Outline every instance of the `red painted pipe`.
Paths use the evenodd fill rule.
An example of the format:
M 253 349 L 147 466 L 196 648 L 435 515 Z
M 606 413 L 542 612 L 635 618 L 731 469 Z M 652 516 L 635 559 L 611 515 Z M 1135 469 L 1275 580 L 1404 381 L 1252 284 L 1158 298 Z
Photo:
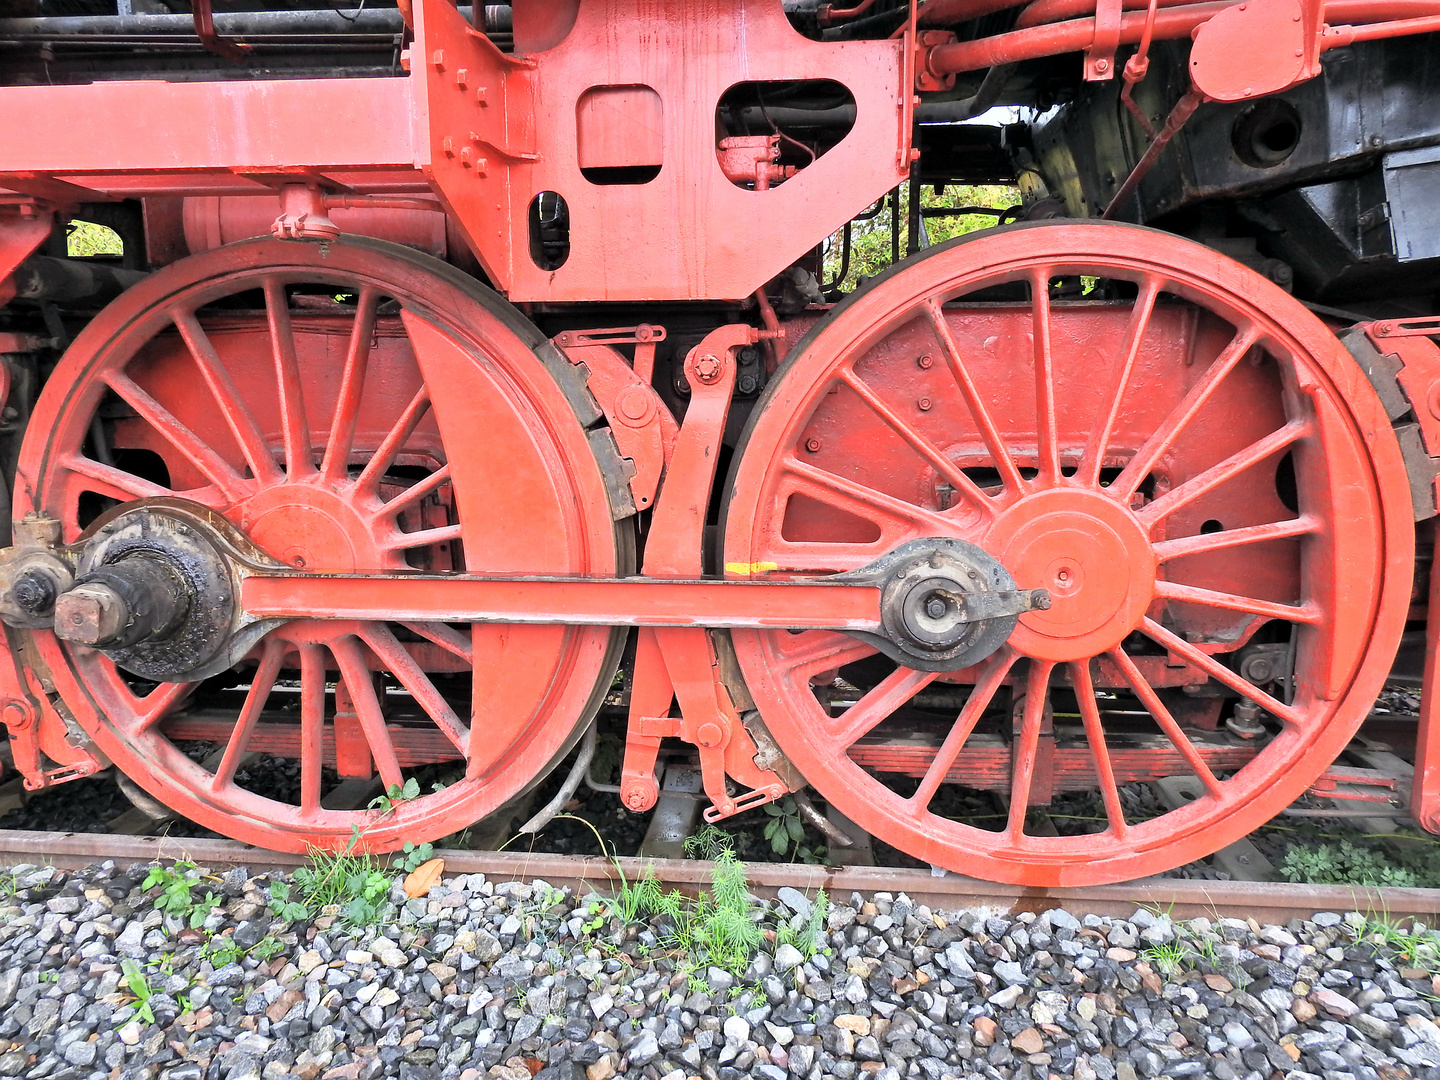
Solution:
M 1326 19 L 1331 24 L 1396 20 L 1434 16 L 1436 0 L 1331 0 L 1326 5 Z M 1017 30 L 1060 21 L 1092 16 L 1095 9 L 1095 0 L 1033 0 L 1020 15 L 1015 26 Z M 1124 10 L 1145 10 L 1148 0 L 1122 0 Z M 1196 0 L 1159 0 L 1159 7 L 1163 9 L 1184 6 Z
M 936 46 L 924 58 L 927 69 L 937 77 L 1087 49 L 1092 44 L 1095 34 L 1095 19 L 1091 17 L 1017 31 L 976 40 Z M 1157 12 L 1152 36 L 1155 41 L 1189 37 L 1196 27 L 1230 6 L 1228 0 L 1196 3 Z M 1132 44 L 1139 41 L 1147 22 L 1147 12 L 1122 14 L 1118 44 Z
M 936 46 L 927 53 L 924 65 L 937 77 L 1087 49 L 1094 41 L 1095 23 L 1093 16 L 1021 29 L 973 41 Z M 1377 23 L 1385 25 L 1346 34 L 1326 37 L 1325 49 L 1351 41 L 1435 30 L 1434 0 L 1333 0 L 1326 4 L 1326 19 L 1331 25 Z M 1236 0 L 1184 3 L 1157 12 L 1153 40 L 1169 40 L 1190 37 L 1198 26 L 1228 7 Z M 1122 14 L 1118 44 L 1133 44 L 1141 38 L 1147 20 L 1145 11 Z M 1036 0 L 1063 18 L 1060 10 L 1094 11 L 1094 0 Z M 1411 23 L 1397 22 L 1409 18 Z

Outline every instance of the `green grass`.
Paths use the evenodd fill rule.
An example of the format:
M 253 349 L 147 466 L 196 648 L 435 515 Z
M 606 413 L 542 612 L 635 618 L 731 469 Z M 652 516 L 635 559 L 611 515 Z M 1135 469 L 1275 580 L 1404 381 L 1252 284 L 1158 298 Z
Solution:
M 346 925 L 357 928 L 378 925 L 393 912 L 393 906 L 387 901 L 392 879 L 372 856 L 328 852 L 311 848 L 308 865 L 295 869 L 291 883 L 272 882 L 269 892 L 271 911 L 284 922 L 293 922 L 312 918 L 329 908 L 335 908 Z

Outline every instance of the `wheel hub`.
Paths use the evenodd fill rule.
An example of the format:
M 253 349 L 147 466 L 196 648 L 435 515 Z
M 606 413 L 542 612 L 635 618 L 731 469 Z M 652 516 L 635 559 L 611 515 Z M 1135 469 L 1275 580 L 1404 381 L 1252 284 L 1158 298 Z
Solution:
M 1000 516 L 983 545 L 1025 587 L 1046 589 L 1053 599 L 1050 608 L 1024 613 L 1010 641 L 1019 651 L 1036 658 L 1060 663 L 1087 658 L 1114 647 L 1136 628 L 1153 598 L 1157 563 L 1148 538 L 1133 514 L 1103 494 L 1076 489 L 1053 489 L 1026 496 Z
M 240 514 L 243 529 L 253 543 L 278 561 L 297 569 L 338 573 L 393 567 L 397 560 L 385 557 L 374 543 L 374 527 L 346 496 L 315 484 L 286 484 L 263 490 L 246 502 Z

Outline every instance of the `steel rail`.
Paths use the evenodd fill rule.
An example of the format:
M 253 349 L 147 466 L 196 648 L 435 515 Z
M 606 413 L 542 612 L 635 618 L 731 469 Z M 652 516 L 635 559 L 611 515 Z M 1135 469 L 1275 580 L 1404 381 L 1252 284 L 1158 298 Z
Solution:
M 1358 912 L 1394 920 L 1414 917 L 1429 920 L 1440 914 L 1440 889 L 1395 888 L 1150 878 L 1114 885 L 1061 888 L 1018 887 L 953 875 L 889 867 L 831 867 L 814 865 L 755 863 L 746 866 L 750 887 L 758 896 L 771 897 L 782 886 L 809 892 L 822 888 L 844 903 L 851 893 L 905 892 L 912 900 L 938 910 L 981 908 L 999 913 L 1038 912 L 1057 907 L 1080 913 L 1125 917 L 1141 906 L 1180 919 L 1196 917 L 1233 917 L 1277 924 L 1323 912 Z M 124 866 L 182 858 L 208 868 L 244 866 L 254 871 L 286 871 L 305 864 L 306 856 L 270 851 L 223 839 L 162 837 L 0 830 L 0 865 L 33 864 L 74 871 L 107 859 Z M 604 892 L 618 884 L 620 873 L 630 882 L 650 868 L 663 885 L 693 892 L 709 885 L 711 864 L 705 861 L 623 858 L 617 860 L 543 853 L 437 850 L 448 875 L 481 873 L 496 881 L 541 879 L 552 885 Z

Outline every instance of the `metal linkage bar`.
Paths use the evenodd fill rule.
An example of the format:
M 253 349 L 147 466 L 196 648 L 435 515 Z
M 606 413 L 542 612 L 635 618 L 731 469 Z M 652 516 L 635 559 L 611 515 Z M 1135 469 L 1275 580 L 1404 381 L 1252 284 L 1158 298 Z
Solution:
M 880 590 L 870 586 L 812 582 L 712 581 L 629 578 L 511 578 L 474 576 L 265 574 L 245 578 L 240 591 L 241 607 L 251 619 L 337 619 L 632 626 L 828 629 L 880 632 Z

